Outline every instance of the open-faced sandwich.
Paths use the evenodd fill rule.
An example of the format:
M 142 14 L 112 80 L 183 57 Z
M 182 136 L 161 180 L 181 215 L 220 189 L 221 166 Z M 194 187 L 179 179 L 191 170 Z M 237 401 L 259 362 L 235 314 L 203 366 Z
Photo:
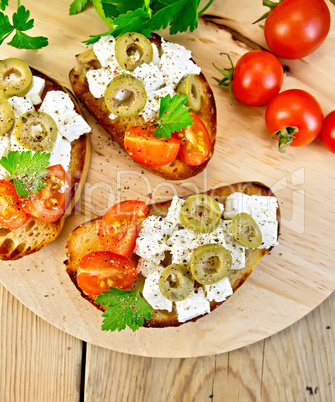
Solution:
M 194 321 L 213 310 L 231 296 L 248 277 L 259 261 L 274 246 L 278 244 L 280 214 L 277 199 L 268 187 L 258 183 L 238 183 L 181 199 L 175 196 L 171 201 L 147 205 L 140 201 L 123 201 L 110 208 L 103 217 L 85 223 L 75 229 L 68 238 L 66 268 L 69 275 L 83 296 L 104 312 L 103 330 L 121 330 L 128 326 L 134 331 L 141 326 L 150 327 L 176 326 L 189 321 Z
M 14 58 L 0 60 L 0 260 L 14 260 L 35 252 L 56 239 L 63 226 L 65 217 L 69 214 L 80 195 L 89 165 L 91 149 L 89 136 L 90 128 L 80 113 L 79 106 L 71 93 L 51 78 L 29 67 L 24 61 Z
M 76 57 L 80 65 L 70 72 L 70 79 L 74 93 L 98 122 L 128 154 L 131 158 L 155 174 L 169 180 L 181 180 L 198 174 L 205 168 L 213 153 L 216 135 L 216 112 L 213 94 L 199 66 L 195 64 L 191 58 L 191 51 L 180 45 L 166 41 L 157 35 L 152 35 L 150 40 L 138 33 L 126 33 L 117 38 L 105 35 L 88 50 Z

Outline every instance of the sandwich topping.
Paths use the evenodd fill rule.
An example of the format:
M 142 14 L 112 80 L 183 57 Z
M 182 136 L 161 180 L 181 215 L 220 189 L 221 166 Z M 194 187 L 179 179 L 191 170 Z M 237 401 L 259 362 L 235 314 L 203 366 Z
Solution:
M 221 302 L 233 294 L 234 276 L 236 272 L 244 269 L 247 264 L 248 253 L 255 249 L 268 249 L 278 244 L 277 198 L 270 196 L 251 196 L 238 192 L 228 196 L 224 204 L 205 194 L 196 194 L 184 200 L 175 195 L 165 217 L 157 215 L 149 215 L 149 210 L 144 202 L 132 200 L 120 202 L 109 209 L 99 223 L 98 236 L 101 244 L 107 251 L 93 251 L 81 258 L 77 272 L 77 284 L 85 294 L 96 296 L 95 303 L 110 306 L 104 313 L 105 320 L 102 327 L 107 330 L 124 329 L 126 324 L 135 331 L 139 325 L 132 326 L 132 320 L 140 320 L 140 326 L 150 317 L 153 310 L 163 310 L 176 313 L 179 322 L 182 323 L 211 312 L 211 302 Z M 133 313 L 124 311 L 124 315 L 117 311 L 124 300 L 136 300 Z M 136 311 L 139 302 L 144 309 L 143 301 L 148 304 L 145 315 Z
M 154 309 L 171 311 L 176 308 L 179 322 L 184 322 L 203 314 L 210 312 L 210 301 L 222 302 L 233 293 L 229 277 L 229 271 L 239 270 L 245 268 L 246 253 L 249 248 L 269 248 L 277 245 L 278 222 L 276 218 L 277 202 L 276 197 L 250 196 L 240 193 L 234 193 L 227 198 L 225 205 L 217 203 L 212 197 L 201 195 L 196 196 L 204 200 L 203 204 L 207 205 L 207 209 L 193 210 L 193 217 L 201 216 L 205 219 L 218 211 L 210 205 L 216 203 L 220 207 L 219 221 L 213 225 L 210 231 L 200 231 L 197 226 L 187 227 L 185 216 L 185 205 L 189 204 L 190 197 L 185 201 L 175 196 L 166 217 L 150 216 L 143 221 L 141 230 L 136 242 L 135 253 L 141 257 L 138 264 L 138 269 L 145 278 L 143 296 Z M 172 296 L 166 291 L 168 282 L 172 295 L 179 292 L 186 296 L 182 299 Z M 182 290 L 192 277 L 192 291 L 187 285 L 187 293 Z M 171 263 L 166 267 L 166 262 L 169 257 Z M 240 232 L 245 233 L 242 242 Z
M 25 197 L 24 202 L 20 199 L 15 203 L 9 195 L 1 198 L 0 207 L 0 224 L 10 229 L 15 229 L 11 222 L 15 217 L 25 212 L 26 216 L 33 215 L 42 220 L 51 221 L 58 219 L 65 210 L 69 194 L 70 187 L 66 172 L 69 168 L 71 156 L 71 142 L 77 139 L 83 134 L 88 133 L 91 129 L 81 115 L 76 112 L 74 104 L 68 94 L 60 90 L 50 90 L 44 95 L 46 80 L 38 76 L 33 75 L 29 67 L 24 61 L 14 58 L 0 60 L 0 189 L 5 189 L 8 194 L 16 193 L 19 197 Z
M 199 106 L 201 95 L 195 76 L 200 74 L 201 70 L 191 59 L 191 52 L 181 45 L 165 41 L 162 37 L 160 49 L 141 34 L 133 33 L 127 33 L 116 39 L 111 35 L 103 37 L 93 45 L 93 50 L 101 65 L 100 69 L 89 70 L 86 74 L 90 91 L 95 98 L 104 97 L 110 85 L 114 86 L 114 80 L 120 75 L 124 74 L 128 77 L 133 77 L 133 82 L 140 82 L 141 90 L 138 96 L 133 100 L 133 104 L 139 107 L 133 107 L 133 115 L 141 115 L 147 123 L 157 121 L 160 105 L 160 99 L 167 95 L 172 96 L 178 92 L 188 94 L 193 88 L 193 95 L 190 106 L 195 106 L 195 111 Z M 120 103 L 129 103 L 134 93 L 132 81 L 123 79 L 123 88 L 120 88 L 115 97 Z M 115 107 L 110 115 L 111 120 L 121 116 Z M 186 82 L 181 83 L 187 76 L 194 77 Z

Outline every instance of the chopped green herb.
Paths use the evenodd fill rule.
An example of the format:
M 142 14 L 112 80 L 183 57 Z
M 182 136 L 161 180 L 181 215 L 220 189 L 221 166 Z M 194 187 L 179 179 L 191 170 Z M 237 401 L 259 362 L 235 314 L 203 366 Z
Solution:
M 124 330 L 127 326 L 134 332 L 144 325 L 144 320 L 147 320 L 151 317 L 153 309 L 142 297 L 140 292 L 143 286 L 143 284 L 133 291 L 121 290 L 117 288 L 110 287 L 108 291 L 104 291 L 96 298 L 95 302 L 103 306 L 109 306 L 103 314 L 104 319 L 101 329 L 107 331 Z
M 9 20 L 9 17 L 2 12 L 0 12 L 0 46 L 6 38 L 15 30 L 15 34 L 12 39 L 8 44 L 19 49 L 39 49 L 44 47 L 48 45 L 48 38 L 41 36 L 33 37 L 23 33 L 33 28 L 34 24 L 34 19 L 29 19 L 30 15 L 30 11 L 26 9 L 22 4 L 21 6 L 19 0 L 17 2 L 17 11 L 13 14 L 12 19 L 13 23 L 11 24 Z M 2 0 L 0 4 L 1 10 L 5 11 L 6 7 L 8 4 L 8 0 Z
M 32 151 L 25 151 L 23 152 L 15 151 L 10 153 L 5 157 L 4 155 L 0 160 L 0 165 L 4 167 L 10 175 L 10 179 L 14 180 L 15 188 L 18 196 L 28 197 L 30 192 L 36 193 L 45 187 L 44 179 L 48 171 L 46 168 L 49 164 L 50 154 L 45 152 L 38 151 L 33 154 Z
M 189 108 L 185 104 L 188 98 L 187 96 L 180 94 L 175 94 L 172 98 L 169 94 L 162 98 L 161 99 L 160 104 L 159 117 L 156 123 L 157 127 L 153 134 L 155 137 L 164 138 L 170 138 L 172 133 L 176 131 L 180 131 L 184 128 L 186 128 L 193 123 L 193 121 L 190 115 Z

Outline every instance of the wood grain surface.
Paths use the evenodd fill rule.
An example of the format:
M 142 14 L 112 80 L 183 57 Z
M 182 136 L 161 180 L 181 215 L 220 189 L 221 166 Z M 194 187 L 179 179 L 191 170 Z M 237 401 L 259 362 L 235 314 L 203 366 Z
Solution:
M 0 280 L 7 289 L 34 312 L 55 326 L 74 336 L 96 345 L 118 351 L 146 356 L 169 357 L 190 357 L 215 354 L 233 350 L 260 340 L 287 327 L 308 313 L 328 297 L 335 288 L 335 271 L 333 267 L 334 220 L 333 199 L 335 187 L 334 155 L 328 152 L 318 140 L 306 147 L 290 149 L 284 154 L 280 154 L 266 131 L 264 123 L 264 108 L 250 108 L 233 101 L 225 90 L 218 88 L 213 77 L 218 74 L 211 63 L 228 68 L 228 62 L 219 52 L 229 52 L 235 62 L 247 50 L 267 47 L 260 26 L 249 24 L 265 11 L 258 1 L 240 0 L 238 8 L 235 0 L 215 1 L 194 33 L 185 33 L 166 38 L 182 44 L 192 50 L 194 60 L 199 64 L 213 88 L 218 110 L 218 133 L 215 153 L 206 171 L 195 178 L 180 183 L 166 182 L 138 168 L 104 133 L 89 117 L 93 130 L 91 167 L 81 201 L 72 217 L 67 220 L 61 235 L 55 242 L 37 254 L 13 263 L 1 263 Z M 64 246 L 69 233 L 79 223 L 101 214 L 110 206 L 121 199 L 138 198 L 145 201 L 162 201 L 176 193 L 180 195 L 246 180 L 263 182 L 272 188 L 280 202 L 282 214 L 282 233 L 280 245 L 263 260 L 243 287 L 218 310 L 195 323 L 186 324 L 177 329 L 141 329 L 135 335 L 129 331 L 115 334 L 100 332 L 101 314 L 80 297 L 64 271 L 65 250 Z M 29 6 L 36 23 L 34 34 L 43 34 L 49 37 L 50 45 L 39 51 L 18 51 L 8 46 L 1 46 L 1 57 L 14 56 L 24 58 L 30 65 L 47 73 L 68 86 L 68 72 L 74 63 L 74 55 L 83 50 L 85 46 L 80 42 L 89 34 L 101 32 L 105 29 L 91 8 L 75 17 L 68 17 L 68 1 L 57 1 L 58 12 L 50 15 L 51 2 L 44 0 Z M 319 101 L 325 114 L 335 109 L 333 63 L 335 51 L 335 28 L 333 23 L 327 40 L 316 52 L 302 60 L 282 60 L 286 71 L 283 89 L 300 88 L 310 91 Z M 334 21 L 335 14 L 334 7 L 327 1 Z
M 329 402 L 335 400 L 335 292 L 308 315 L 288 328 L 279 333 L 252 345 L 234 351 L 212 356 L 183 359 L 148 358 L 116 352 L 83 342 L 57 329 L 34 314 L 0 284 L 0 400 L 4 402 L 80 402 L 84 401 L 111 402 L 144 402 L 148 401 L 163 402 L 169 401 L 178 402 L 274 402 Z

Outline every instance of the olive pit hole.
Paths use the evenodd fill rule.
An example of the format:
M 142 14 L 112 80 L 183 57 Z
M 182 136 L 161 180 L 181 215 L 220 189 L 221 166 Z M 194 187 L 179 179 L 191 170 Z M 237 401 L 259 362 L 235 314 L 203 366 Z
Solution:
M 219 258 L 216 256 L 212 256 L 207 259 L 203 261 L 202 262 L 203 271 L 207 274 L 211 275 L 217 273 L 221 270 L 221 263 L 220 258 Z
M 122 89 L 117 92 L 115 99 L 116 105 L 121 106 L 119 105 L 126 106 L 130 106 L 134 103 L 135 99 L 135 95 L 134 92 L 127 89 Z

